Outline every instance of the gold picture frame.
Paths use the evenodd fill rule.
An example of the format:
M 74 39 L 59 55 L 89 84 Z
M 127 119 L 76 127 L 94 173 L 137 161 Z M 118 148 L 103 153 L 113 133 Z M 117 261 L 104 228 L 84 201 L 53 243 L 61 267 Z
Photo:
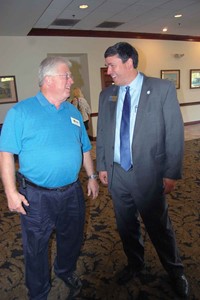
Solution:
M 15 76 L 11 75 L 13 76 L 7 75 L 9 76 L 0 76 L 0 104 L 11 103 L 19 102 L 18 101 L 16 85 Z
M 176 89 L 180 89 L 180 70 L 161 70 L 161 79 L 165 79 L 169 80 L 173 82 L 176 88 Z

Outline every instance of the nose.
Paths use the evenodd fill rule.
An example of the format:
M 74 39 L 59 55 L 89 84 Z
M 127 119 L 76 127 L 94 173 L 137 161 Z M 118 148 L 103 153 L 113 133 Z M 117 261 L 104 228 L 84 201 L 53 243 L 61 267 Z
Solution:
M 71 86 L 74 82 L 73 78 L 71 77 L 70 76 L 69 80 L 71 84 Z
M 107 75 L 110 75 L 111 73 L 111 67 L 109 65 L 107 68 Z

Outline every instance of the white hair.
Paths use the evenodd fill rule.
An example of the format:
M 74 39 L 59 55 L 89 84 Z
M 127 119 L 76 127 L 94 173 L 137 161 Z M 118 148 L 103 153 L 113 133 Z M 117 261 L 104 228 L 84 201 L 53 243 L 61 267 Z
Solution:
M 50 75 L 54 75 L 56 70 L 57 65 L 61 64 L 65 64 L 66 65 L 70 68 L 71 66 L 71 62 L 67 60 L 63 57 L 57 56 L 53 57 L 48 57 L 43 60 L 40 64 L 39 68 L 38 77 L 39 86 L 40 88 L 43 84 L 45 76 Z

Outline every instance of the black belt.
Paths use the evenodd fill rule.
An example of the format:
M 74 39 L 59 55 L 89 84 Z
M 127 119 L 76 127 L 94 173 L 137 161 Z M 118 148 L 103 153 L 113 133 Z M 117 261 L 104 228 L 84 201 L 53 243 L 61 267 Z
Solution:
M 49 188 L 37 185 L 34 183 L 25 178 L 21 173 L 17 172 L 17 179 L 19 183 L 21 183 L 23 188 L 26 188 L 27 185 L 43 190 L 54 191 L 65 191 L 67 190 L 74 185 L 75 182 L 72 183 L 61 187 L 53 188 Z

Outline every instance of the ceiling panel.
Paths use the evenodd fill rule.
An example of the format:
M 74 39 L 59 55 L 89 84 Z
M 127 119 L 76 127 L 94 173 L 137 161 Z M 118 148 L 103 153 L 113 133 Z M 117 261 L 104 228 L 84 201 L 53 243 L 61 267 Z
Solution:
M 84 0 L 84 4 L 88 4 L 89 8 L 85 10 L 80 10 L 79 5 L 83 3 L 83 0 L 1 0 L 0 5 L 0 36 L 26 36 L 32 28 L 38 28 L 49 29 L 54 28 L 58 29 L 91 30 L 102 30 L 102 28 L 96 28 L 99 24 L 106 21 L 113 22 L 124 22 L 124 24 L 113 29 L 112 31 L 142 32 L 147 33 L 161 33 L 164 26 L 168 27 L 168 34 L 175 34 L 196 36 L 200 34 L 200 19 L 199 15 L 200 9 L 200 0 L 91 0 Z M 78 19 L 80 20 L 75 26 L 54 26 L 50 24 L 58 18 L 65 19 Z M 182 13 L 183 17 L 175 20 L 174 15 L 178 13 Z M 110 28 L 104 28 L 103 31 L 111 31 Z

